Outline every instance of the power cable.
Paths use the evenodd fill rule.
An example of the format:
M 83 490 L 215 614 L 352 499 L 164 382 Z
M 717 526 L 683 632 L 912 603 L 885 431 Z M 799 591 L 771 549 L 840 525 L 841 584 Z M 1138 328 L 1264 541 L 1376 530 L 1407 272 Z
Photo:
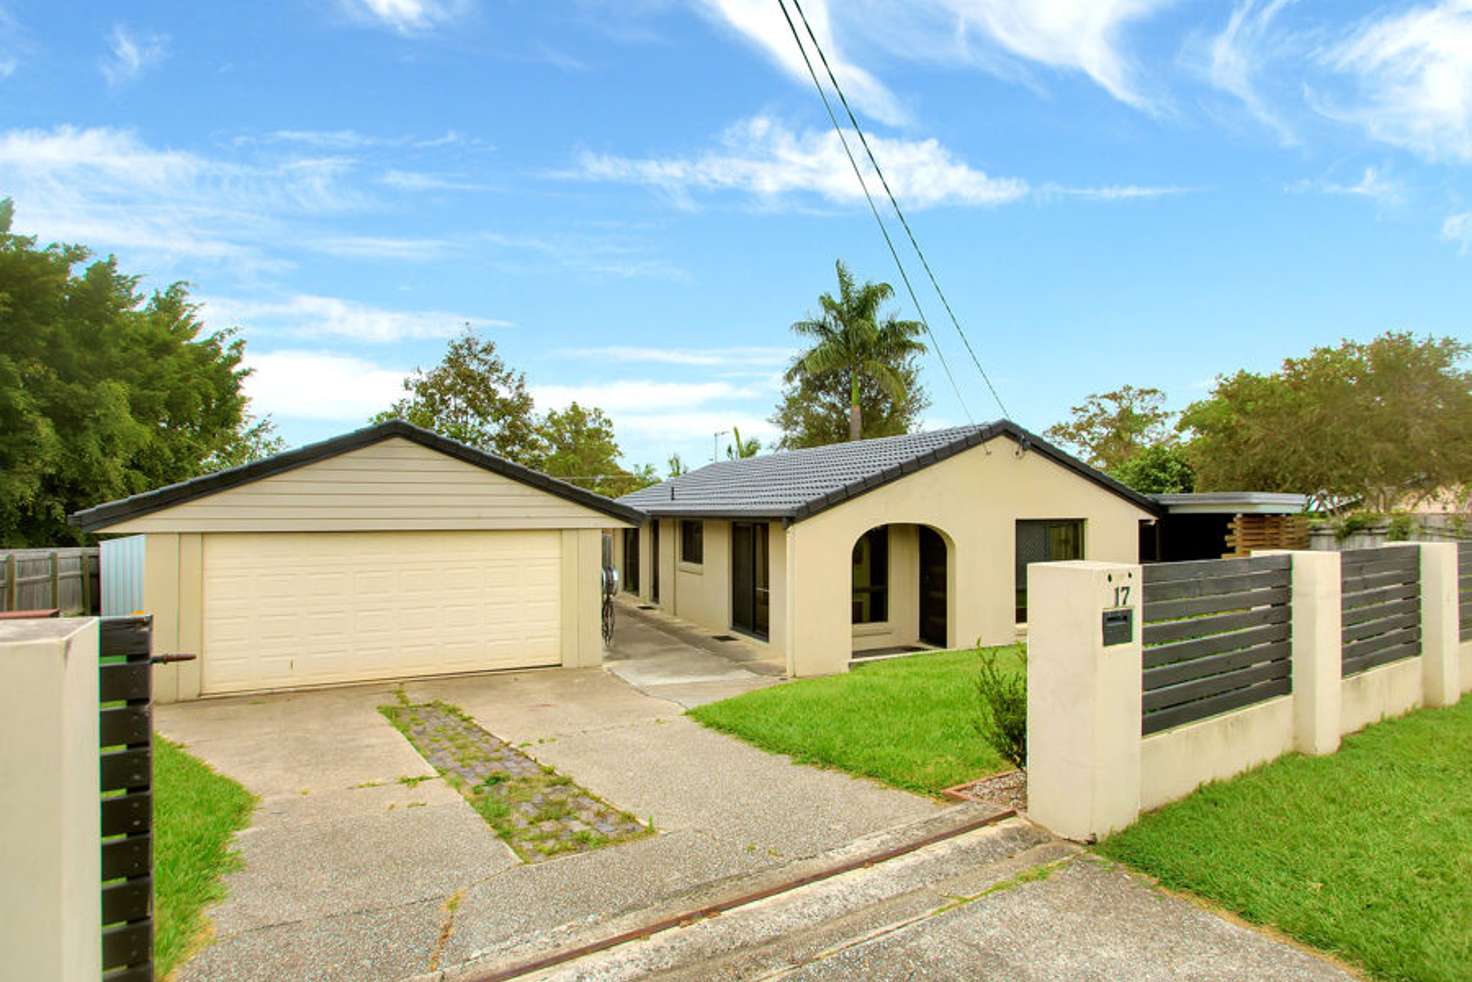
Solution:
M 844 149 L 875 219 L 879 227 L 926 333 L 963 410 L 970 424 L 975 422 L 931 328 L 887 229 L 870 193 L 863 175 L 826 93 L 821 84 L 795 25 L 782 0 L 776 0 L 782 12 Z
M 806 17 L 799 0 L 792 0 L 813 45 L 859 139 L 910 242 L 975 366 L 1004 416 L 1009 416 L 1006 407 L 983 367 L 930 266 L 884 175 L 879 163 Z M 834 125 L 839 126 L 835 118 Z

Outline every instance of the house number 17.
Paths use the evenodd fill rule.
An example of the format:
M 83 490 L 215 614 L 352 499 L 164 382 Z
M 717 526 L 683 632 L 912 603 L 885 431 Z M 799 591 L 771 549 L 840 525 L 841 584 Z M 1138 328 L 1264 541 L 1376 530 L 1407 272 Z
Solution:
M 1131 585 L 1121 585 L 1114 587 L 1114 600 L 1113 605 L 1115 608 L 1128 606 L 1131 589 Z

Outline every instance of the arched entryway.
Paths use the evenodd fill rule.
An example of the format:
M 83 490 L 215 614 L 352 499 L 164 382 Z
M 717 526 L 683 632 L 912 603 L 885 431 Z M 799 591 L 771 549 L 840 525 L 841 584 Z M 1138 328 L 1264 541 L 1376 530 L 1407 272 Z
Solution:
M 918 523 L 892 523 L 873 527 L 857 537 L 852 547 L 850 603 L 854 658 L 886 657 L 950 645 L 951 549 L 948 538 L 937 529 Z

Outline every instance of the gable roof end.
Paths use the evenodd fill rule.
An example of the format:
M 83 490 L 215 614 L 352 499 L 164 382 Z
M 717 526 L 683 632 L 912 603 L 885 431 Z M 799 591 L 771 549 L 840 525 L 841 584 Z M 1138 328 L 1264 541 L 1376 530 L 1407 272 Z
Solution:
M 121 522 L 302 467 L 389 439 L 398 437 L 632 524 L 641 525 L 648 517 L 633 506 L 613 500 L 497 456 L 444 437 L 401 420 L 395 419 L 255 461 L 82 510 L 69 516 L 68 523 L 87 531 L 100 531 Z

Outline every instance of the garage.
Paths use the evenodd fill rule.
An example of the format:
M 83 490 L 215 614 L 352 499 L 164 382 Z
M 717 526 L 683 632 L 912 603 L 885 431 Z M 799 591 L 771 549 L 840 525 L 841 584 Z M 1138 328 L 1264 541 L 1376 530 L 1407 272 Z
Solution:
M 602 533 L 639 525 L 642 512 L 395 420 L 257 462 L 77 513 L 73 523 L 104 536 L 103 551 L 131 560 L 109 564 L 117 577 L 136 576 L 138 588 L 111 593 L 143 598 L 143 609 L 154 615 L 156 650 L 197 653 L 196 661 L 156 667 L 155 691 L 162 701 L 323 685 L 498 670 L 597 665 L 603 656 L 599 625 Z

